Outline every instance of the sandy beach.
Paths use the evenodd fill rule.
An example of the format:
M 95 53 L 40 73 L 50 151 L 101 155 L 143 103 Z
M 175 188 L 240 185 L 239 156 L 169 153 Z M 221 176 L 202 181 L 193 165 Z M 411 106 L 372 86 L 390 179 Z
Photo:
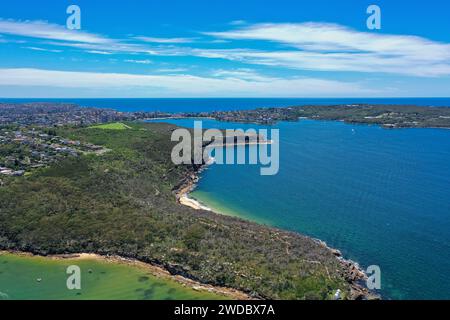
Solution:
M 203 205 L 199 202 L 196 200 L 189 197 L 188 194 L 184 194 L 179 197 L 179 203 L 183 205 L 187 206 L 196 210 L 201 210 L 212 211 L 212 209 L 208 207 Z
M 347 273 L 347 280 L 353 283 L 351 287 L 351 295 L 355 298 L 360 297 L 371 300 L 378 300 L 382 298 L 378 293 L 368 290 L 366 286 L 363 285 L 359 282 L 363 282 L 367 280 L 367 276 L 364 270 L 360 267 L 358 263 L 343 257 L 341 252 L 337 249 L 330 247 L 326 242 L 316 238 L 309 238 L 314 241 L 331 252 L 345 269 Z M 218 214 L 222 214 L 202 204 L 198 201 L 189 197 L 189 195 L 196 187 L 201 174 L 203 170 L 208 167 L 208 163 L 192 175 L 190 175 L 185 183 L 176 193 L 177 200 L 180 204 L 196 210 L 204 210 Z

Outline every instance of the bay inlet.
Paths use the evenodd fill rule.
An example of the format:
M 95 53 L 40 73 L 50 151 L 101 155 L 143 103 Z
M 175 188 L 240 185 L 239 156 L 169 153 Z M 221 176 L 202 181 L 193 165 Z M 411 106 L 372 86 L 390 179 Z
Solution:
M 382 297 L 389 299 L 448 299 L 450 295 L 450 280 L 446 274 L 450 267 L 450 203 L 448 191 L 450 187 L 450 131 L 435 129 L 410 129 L 388 130 L 378 126 L 352 125 L 330 121 L 302 120 L 294 123 L 283 122 L 276 125 L 280 132 L 280 173 L 274 176 L 259 176 L 259 166 L 245 165 L 213 165 L 203 172 L 197 187 L 189 196 L 216 211 L 303 234 L 326 241 L 329 245 L 342 251 L 344 257 L 359 262 L 363 268 L 373 265 L 380 266 L 382 274 Z M 233 123 L 203 120 L 204 128 L 234 129 L 265 128 L 251 124 Z M 189 127 L 193 125 L 193 119 L 165 120 L 179 126 Z

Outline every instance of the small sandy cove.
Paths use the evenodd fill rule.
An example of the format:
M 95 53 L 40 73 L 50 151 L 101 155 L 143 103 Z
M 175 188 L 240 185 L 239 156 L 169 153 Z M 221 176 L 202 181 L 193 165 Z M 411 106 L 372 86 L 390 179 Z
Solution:
M 206 206 L 203 205 L 199 202 L 189 197 L 188 194 L 184 194 L 179 197 L 179 203 L 183 205 L 187 206 L 196 210 L 201 210 L 212 211 L 211 209 Z

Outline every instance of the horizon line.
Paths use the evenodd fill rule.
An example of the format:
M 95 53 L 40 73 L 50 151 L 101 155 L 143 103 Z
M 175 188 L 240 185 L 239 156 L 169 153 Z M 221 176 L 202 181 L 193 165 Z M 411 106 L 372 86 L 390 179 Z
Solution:
M 32 100 L 49 99 L 53 100 L 64 99 L 126 99 L 206 99 L 271 99 L 333 99 L 450 99 L 450 96 L 415 96 L 393 97 L 388 96 L 384 97 L 351 97 L 353 96 L 345 97 L 223 97 L 217 96 L 219 97 L 0 97 L 0 100 L 9 100 L 13 99 L 20 100 Z

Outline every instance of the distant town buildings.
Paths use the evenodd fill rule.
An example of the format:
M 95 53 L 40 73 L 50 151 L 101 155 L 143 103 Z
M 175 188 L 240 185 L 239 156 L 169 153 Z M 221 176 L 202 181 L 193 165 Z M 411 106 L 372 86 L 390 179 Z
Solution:
M 7 176 L 22 176 L 33 170 L 45 167 L 57 161 L 67 157 L 76 157 L 86 153 L 102 153 L 107 150 L 104 147 L 91 144 L 84 144 L 80 142 L 62 138 L 56 135 L 56 132 L 46 129 L 39 129 L 22 126 L 18 126 L 12 130 L 8 126 L 0 127 L 0 175 Z
M 136 120 L 144 115 L 141 113 L 124 113 L 109 109 L 80 107 L 72 104 L 52 103 L 28 103 L 24 104 L 4 103 L 0 103 L 0 124 L 39 125 L 48 127 L 72 125 L 76 126 L 85 125 L 90 125 L 98 123 L 104 123 L 113 121 Z

